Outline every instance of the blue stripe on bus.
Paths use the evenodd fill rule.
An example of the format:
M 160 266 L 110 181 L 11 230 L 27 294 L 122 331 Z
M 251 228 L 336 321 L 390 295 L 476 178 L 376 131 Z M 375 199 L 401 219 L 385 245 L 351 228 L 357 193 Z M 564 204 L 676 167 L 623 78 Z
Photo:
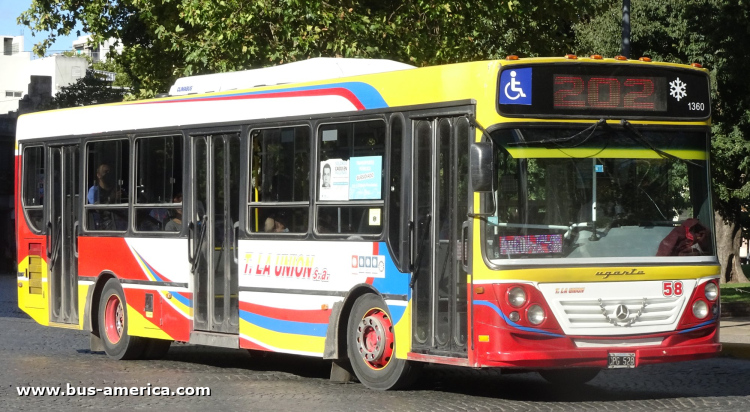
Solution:
M 506 316 L 502 312 L 496 305 L 488 301 L 480 300 L 472 301 L 474 305 L 486 306 L 494 310 L 507 324 L 517 329 L 527 332 L 537 333 L 555 337 L 566 337 L 565 335 L 561 335 L 539 329 L 529 327 L 521 326 L 513 322 Z
M 189 308 L 192 307 L 192 300 L 184 296 L 183 296 L 178 292 L 171 292 L 172 297 L 176 299 L 179 302 Z
M 304 335 L 320 337 L 325 337 L 328 325 L 329 324 L 299 322 L 276 319 L 245 311 L 240 311 L 240 318 L 252 324 L 275 332 L 299 335 Z
M 701 328 L 708 325 L 716 322 L 715 318 L 708 321 L 702 323 L 694 327 L 687 329 L 681 330 L 677 333 L 685 333 L 693 331 Z

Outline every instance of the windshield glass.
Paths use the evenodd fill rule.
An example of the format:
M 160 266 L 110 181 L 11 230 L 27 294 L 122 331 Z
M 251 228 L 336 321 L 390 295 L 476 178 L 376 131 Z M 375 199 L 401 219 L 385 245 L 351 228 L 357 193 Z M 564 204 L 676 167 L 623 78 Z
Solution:
M 485 243 L 487 256 L 492 259 L 534 259 L 569 258 L 637 258 L 650 260 L 664 258 L 701 260 L 712 259 L 714 249 L 708 185 L 707 148 L 707 133 L 699 131 L 652 131 L 610 127 L 602 122 L 587 128 L 550 128 L 505 129 L 493 132 L 497 176 L 493 198 L 487 197 L 483 203 L 484 211 L 493 214 L 486 221 Z

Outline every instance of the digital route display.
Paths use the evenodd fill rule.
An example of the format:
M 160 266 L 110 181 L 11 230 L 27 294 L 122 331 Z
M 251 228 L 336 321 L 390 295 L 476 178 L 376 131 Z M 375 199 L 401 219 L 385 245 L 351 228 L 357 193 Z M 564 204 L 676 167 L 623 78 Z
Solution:
M 710 94 L 708 74 L 695 70 L 666 67 L 650 67 L 642 65 L 612 64 L 578 64 L 511 65 L 500 70 L 498 89 L 498 109 L 500 114 L 510 117 L 553 117 L 663 119 L 688 120 L 704 120 L 710 116 Z
M 662 77 L 638 77 L 616 76 L 612 77 L 598 76 L 586 76 L 555 74 L 553 78 L 553 108 L 559 109 L 579 110 L 583 108 L 595 109 L 640 110 L 663 112 L 667 111 L 666 78 Z
M 499 236 L 499 253 L 503 255 L 507 254 L 511 255 L 524 254 L 541 254 L 558 253 L 562 252 L 562 235 L 558 234 L 553 234 L 549 235 L 537 235 L 515 236 Z

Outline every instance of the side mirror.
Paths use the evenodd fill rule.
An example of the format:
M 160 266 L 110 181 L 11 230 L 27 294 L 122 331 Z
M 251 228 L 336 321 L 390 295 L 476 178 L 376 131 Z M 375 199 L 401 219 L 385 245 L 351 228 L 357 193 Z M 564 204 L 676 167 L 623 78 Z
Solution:
M 493 152 L 491 143 L 475 143 L 470 144 L 470 174 L 471 184 L 474 192 L 491 192 L 493 188 Z

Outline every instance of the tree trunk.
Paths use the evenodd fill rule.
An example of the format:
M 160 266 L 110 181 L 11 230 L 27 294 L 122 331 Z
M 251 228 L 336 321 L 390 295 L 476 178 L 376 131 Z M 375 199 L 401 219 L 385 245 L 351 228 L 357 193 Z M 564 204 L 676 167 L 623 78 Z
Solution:
M 715 211 L 715 224 L 717 252 L 718 258 L 721 265 L 721 283 L 749 282 L 747 278 L 744 274 L 741 268 L 739 250 L 742 242 L 741 233 L 741 228 L 739 224 L 725 221 L 719 213 Z

